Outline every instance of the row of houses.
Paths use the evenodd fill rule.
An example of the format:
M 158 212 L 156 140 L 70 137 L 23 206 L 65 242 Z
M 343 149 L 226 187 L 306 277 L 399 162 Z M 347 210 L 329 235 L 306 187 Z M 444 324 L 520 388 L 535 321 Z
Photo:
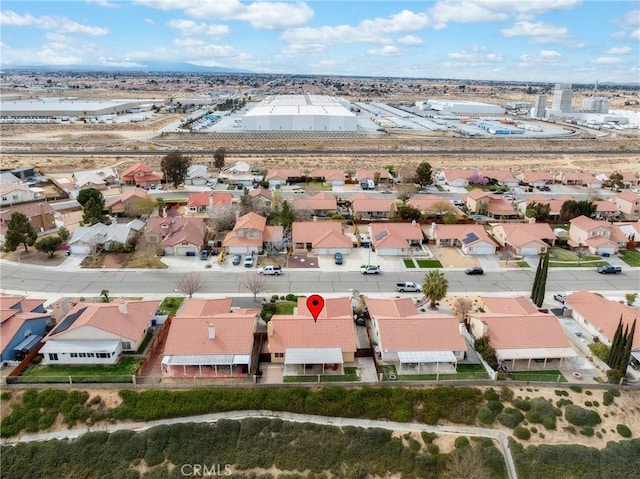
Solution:
M 577 355 L 567 336 L 567 332 L 553 314 L 541 312 L 526 298 L 483 297 L 479 308 L 469 313 L 468 328 L 457 317 L 447 314 L 427 314 L 419 312 L 411 298 L 365 299 L 371 319 L 370 328 L 372 349 L 379 363 L 394 365 L 400 374 L 455 373 L 458 362 L 466 360 L 474 339 L 486 336 L 497 354 L 498 360 L 513 370 L 530 370 L 533 361 L 543 362 L 543 368 L 552 363 L 554 369 L 561 368 L 564 361 Z M 161 319 L 157 314 L 159 301 L 136 301 L 120 299 L 108 304 L 79 302 L 51 329 L 51 314 L 44 309 L 42 300 L 19 297 L 1 297 L 0 301 L 2 361 L 19 359 L 41 341 L 45 344 L 40 350 L 45 364 L 116 364 L 123 353 L 136 351 Z M 190 298 L 186 300 L 169 325 L 164 348 L 161 352 L 161 374 L 165 377 L 246 377 L 259 352 L 255 349 L 256 333 L 265 327 L 257 309 L 233 309 L 231 298 L 209 299 Z M 326 298 L 325 307 L 317 321 L 313 320 L 304 298 L 299 298 L 293 315 L 274 315 L 266 326 L 266 349 L 262 351 L 272 364 L 282 364 L 285 375 L 341 373 L 345 366 L 353 365 L 358 347 L 350 298 Z M 580 291 L 566 296 L 565 304 L 582 329 L 609 346 L 620 320 L 629 328 L 638 315 L 639 310 L 586 291 Z M 640 362 L 640 330 L 636 329 L 632 345 L 633 358 Z

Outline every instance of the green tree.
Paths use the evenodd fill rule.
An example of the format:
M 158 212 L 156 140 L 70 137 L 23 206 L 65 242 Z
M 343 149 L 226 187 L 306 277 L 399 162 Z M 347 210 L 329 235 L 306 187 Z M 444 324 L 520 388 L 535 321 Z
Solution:
M 541 203 L 533 202 L 528 204 L 526 208 L 525 215 L 528 218 L 535 218 L 537 222 L 545 222 L 548 220 L 550 211 L 550 204 L 546 203 Z
M 595 213 L 598 206 L 589 200 L 583 200 L 579 201 L 573 200 L 567 200 L 562 204 L 560 212 L 560 220 L 564 221 L 568 221 L 579 216 L 583 215 L 591 218 Z
M 109 303 L 109 290 L 105 289 L 103 289 L 100 294 L 103 298 L 103 302 L 105 303 Z
M 187 175 L 188 169 L 191 164 L 191 158 L 183 155 L 180 151 L 172 151 L 163 157 L 161 161 L 161 168 L 164 174 L 165 180 L 172 183 L 175 189 L 179 184 L 183 183 Z
M 286 200 L 283 200 L 281 208 L 278 217 L 278 221 L 280 225 L 282 225 L 285 230 L 289 230 L 292 224 L 295 220 L 295 212 Z
M 102 203 L 103 206 L 105 202 L 104 197 L 101 191 L 95 188 L 87 188 L 80 191 L 77 197 L 77 200 L 83 208 L 90 199 L 94 199 L 94 203 Z
M 214 166 L 219 170 L 220 170 L 224 167 L 225 163 L 226 149 L 223 147 L 218 147 L 214 152 Z
M 50 236 L 43 238 L 35 243 L 35 248 L 40 252 L 48 254 L 49 257 L 53 257 L 60 246 L 63 240 L 57 235 L 54 236 Z
M 622 174 L 618 172 L 614 172 L 609 176 L 609 180 L 612 189 L 622 189 L 624 186 L 623 178 Z
M 83 225 L 87 225 L 91 226 L 97 223 L 103 223 L 106 219 L 104 212 L 104 197 L 101 202 L 96 202 L 95 198 L 90 197 L 83 207 L 83 214 L 81 222 Z
M 432 175 L 432 166 L 427 162 L 421 162 L 416 169 L 416 181 L 422 186 L 426 186 L 432 184 L 433 180 Z
M 546 286 L 549 258 L 549 252 L 547 249 L 540 257 L 532 289 L 531 300 L 539 307 L 541 307 L 543 303 L 546 290 Z
M 423 216 L 420 210 L 416 208 L 409 205 L 403 205 L 398 208 L 398 216 L 402 219 L 411 221 L 415 220 L 416 221 L 418 220 Z
M 26 215 L 15 211 L 7 224 L 7 228 L 5 236 L 5 244 L 4 249 L 8 252 L 16 250 L 18 246 L 22 244 L 24 247 L 25 252 L 28 252 L 28 246 L 32 246 L 36 242 L 37 236 L 36 231 L 29 221 Z
M 125 215 L 130 218 L 150 215 L 155 208 L 157 204 L 157 200 L 150 197 L 143 197 L 145 198 L 135 197 L 137 198 L 132 198 L 129 204 L 125 205 L 124 212 Z
M 438 301 L 446 297 L 448 289 L 448 281 L 444 274 L 439 270 L 432 270 L 425 275 L 422 290 L 426 298 L 430 300 L 430 309 L 436 309 Z
M 60 237 L 61 241 L 65 241 L 69 239 L 70 235 L 70 234 L 69 230 L 64 227 L 60 227 L 58 231 L 58 236 Z
M 158 216 L 163 217 L 164 217 L 164 208 L 166 207 L 166 203 L 164 199 L 162 197 L 158 197 L 155 202 L 158 214 Z

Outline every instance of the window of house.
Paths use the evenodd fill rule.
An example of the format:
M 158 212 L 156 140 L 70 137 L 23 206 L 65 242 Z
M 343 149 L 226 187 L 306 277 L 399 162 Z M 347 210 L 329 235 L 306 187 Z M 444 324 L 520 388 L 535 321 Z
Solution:
M 86 358 L 86 353 L 79 353 L 79 357 L 82 358 Z
M 78 353 L 70 353 L 70 357 L 72 358 L 76 358 L 78 357 Z
M 275 353 L 275 357 L 278 358 L 284 358 L 284 353 Z
M 122 348 L 125 350 L 131 350 L 131 343 L 126 341 L 123 341 L 122 344 Z
M 6 196 L 2 196 L 2 201 L 7 201 L 7 197 Z
M 58 361 L 58 354 L 56 353 L 49 353 L 49 360 L 52 361 Z

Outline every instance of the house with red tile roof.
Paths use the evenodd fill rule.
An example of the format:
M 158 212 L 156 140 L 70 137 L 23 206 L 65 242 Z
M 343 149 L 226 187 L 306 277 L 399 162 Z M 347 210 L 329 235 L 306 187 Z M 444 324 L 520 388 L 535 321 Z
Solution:
M 384 168 L 379 169 L 357 169 L 355 177 L 359 183 L 366 180 L 371 180 L 377 183 L 388 183 L 393 181 L 393 177 L 389 171 Z M 375 179 L 378 178 L 378 181 Z
M 273 196 L 272 191 L 266 188 L 260 187 L 250 191 L 249 196 L 255 208 L 270 211 L 272 208 L 273 200 Z
M 505 186 L 511 188 L 517 187 L 519 185 L 519 181 L 515 177 L 512 172 L 508 170 L 494 169 L 486 169 L 479 172 L 481 175 L 489 180 L 489 182 L 494 182 L 502 186 Z
M 465 215 L 447 199 L 439 196 L 428 194 L 417 194 L 412 196 L 406 201 L 406 205 L 417 209 L 422 213 L 424 217 L 442 217 L 446 215 L 454 214 L 459 217 L 461 217 Z
M 500 196 L 478 189 L 474 189 L 468 192 L 464 200 L 470 214 L 476 214 L 485 215 L 494 218 L 515 218 L 519 217 L 518 213 L 514 210 L 510 202 Z
M 324 309 L 318 314 L 318 321 L 325 319 L 343 319 L 352 322 L 353 320 L 353 311 L 350 298 L 346 297 L 340 297 L 336 298 L 325 298 Z M 297 297 L 297 307 L 295 314 L 299 316 L 303 316 L 309 318 L 314 318 L 307 306 L 307 297 Z
M 480 299 L 482 302 L 482 308 L 485 312 L 490 313 L 507 314 L 526 315 L 538 313 L 538 308 L 526 296 L 506 297 L 487 297 L 481 296 Z
M 545 185 L 553 183 L 555 179 L 555 175 L 550 172 L 536 171 L 526 171 L 516 175 L 516 179 L 532 187 L 539 188 Z
M 491 239 L 482 225 L 470 224 L 455 224 L 453 225 L 432 223 L 430 226 L 423 225 L 422 228 L 428 239 L 435 242 L 437 246 L 448 247 L 459 247 L 464 254 L 473 255 L 493 255 L 496 251 L 496 243 Z
M 596 189 L 602 188 L 602 181 L 595 178 L 595 176 L 589 173 L 575 172 L 562 172 L 556 176 L 556 180 L 565 185 L 570 185 L 585 186 L 589 188 Z
M 596 206 L 596 211 L 594 217 L 598 220 L 611 220 L 620 217 L 621 213 L 619 212 L 615 201 L 605 200 L 599 200 L 593 202 Z
M 592 219 L 583 215 L 570 220 L 569 238 L 568 243 L 571 247 L 578 248 L 586 246 L 591 254 L 597 255 L 617 253 L 620 248 L 625 248 L 628 242 L 628 239 L 616 224 L 612 224 L 606 221 Z
M 565 305 L 571 312 L 571 316 L 591 334 L 605 344 L 610 346 L 615 335 L 616 330 L 621 319 L 624 328 L 628 327 L 630 329 L 634 321 L 637 320 L 636 328 L 632 343 L 632 353 L 636 360 L 640 362 L 640 310 L 616 301 L 609 300 L 597 294 L 582 290 L 565 296 Z
M 162 176 L 155 174 L 150 166 L 144 163 L 138 162 L 123 171 L 120 175 L 121 180 L 124 185 L 134 185 L 147 188 L 153 185 L 159 185 L 162 181 Z
M 210 192 L 205 191 L 201 192 L 191 192 L 188 197 L 186 213 L 188 215 L 214 215 L 218 212 L 230 206 L 233 201 L 233 194 L 229 192 Z
M 187 298 L 179 308 L 177 315 L 188 316 L 208 316 L 220 314 L 225 314 L 231 312 L 232 298 L 218 298 L 214 299 L 210 298 L 206 299 L 196 298 Z
M 215 378 L 238 377 L 246 377 L 249 373 L 251 365 L 255 331 L 258 318 L 257 312 L 253 310 L 215 313 L 201 310 L 201 314 L 186 314 L 182 312 L 172 319 L 163 352 L 162 373 L 164 377 L 210 377 Z
M 319 192 L 307 198 L 298 198 L 292 201 L 293 209 L 299 214 L 309 217 L 315 216 L 322 217 L 327 217 L 337 213 L 337 201 L 335 196 L 327 192 Z
M 374 319 L 392 319 L 411 318 L 419 316 L 419 313 L 413 300 L 409 297 L 405 297 L 401 298 L 366 298 L 366 305 L 371 318 Z
M 145 230 L 145 236 L 150 243 L 156 244 L 163 250 L 165 255 L 184 255 L 193 256 L 198 254 L 204 243 L 206 230 L 203 218 L 190 218 L 174 217 L 168 218 L 158 217 L 154 217 L 147 220 L 147 224 Z
M 272 169 L 268 170 L 265 176 L 264 181 L 268 182 L 270 188 L 274 188 L 278 186 L 284 185 L 297 182 L 300 182 L 302 178 L 302 174 L 300 168 L 291 168 L 289 169 Z
M 387 198 L 375 198 L 368 194 L 363 192 L 364 193 L 358 193 L 351 196 L 351 205 L 352 215 L 357 218 L 364 219 L 378 219 L 391 218 L 395 217 L 397 210 L 396 200 Z
M 105 205 L 108 210 L 110 215 L 115 216 L 125 216 L 133 209 L 135 209 L 137 202 L 149 202 L 150 200 L 154 201 L 144 189 L 131 188 L 124 191 L 118 196 L 109 200 Z
M 79 302 L 69 312 L 43 339 L 45 343 L 41 350 L 45 364 L 99 364 L 108 365 L 117 363 L 123 351 L 134 352 L 138 350 L 150 328 L 160 303 L 156 300 L 144 301 L 131 301 L 120 297 L 112 303 L 93 303 Z
M 294 251 L 310 251 L 318 255 L 322 255 L 340 253 L 345 255 L 350 254 L 353 246 L 351 238 L 343 233 L 342 223 L 338 221 L 306 221 L 292 223 L 291 237 Z
M 342 318 L 325 318 L 314 322 L 311 316 L 295 315 L 290 316 L 274 315 L 267 325 L 268 350 L 271 355 L 271 362 L 277 364 L 284 364 L 284 375 L 312 375 L 325 374 L 332 372 L 343 374 L 345 364 L 353 363 L 356 349 L 355 327 L 353 321 Z
M 518 210 L 524 215 L 526 215 L 526 209 L 528 205 L 533 203 L 549 205 L 549 219 L 557 219 L 560 215 L 561 209 L 564 202 L 575 199 L 571 196 L 567 195 L 562 195 L 554 198 L 550 198 L 539 194 L 535 194 L 528 197 L 524 200 L 518 203 Z
M 9 361 L 20 360 L 36 347 L 46 334 L 46 330 L 53 322 L 51 315 L 44 307 L 45 300 L 29 298 L 22 296 L 0 296 L 0 361 Z
M 627 219 L 632 220 L 640 218 L 640 195 L 629 191 L 623 191 L 615 196 L 614 201 L 618 211 Z
M 368 227 L 368 232 L 374 248 L 378 255 L 383 256 L 401 256 L 411 254 L 415 248 L 420 248 L 424 238 L 420 224 L 416 223 L 370 223 Z
M 498 243 L 513 250 L 517 255 L 526 256 L 535 256 L 544 253 L 549 247 L 554 245 L 556 237 L 548 223 L 503 223 L 493 225 L 491 232 L 492 235 Z
M 283 241 L 283 229 L 281 225 L 270 226 L 266 225 L 266 218 L 253 212 L 251 212 L 238 218 L 232 231 L 227 234 L 222 242 L 222 246 L 226 249 L 229 254 L 240 254 L 257 253 L 264 248 L 265 243 L 279 243 Z
M 499 362 L 504 362 L 509 369 L 516 370 L 531 369 L 532 361 L 542 361 L 542 369 L 547 369 L 549 362 L 553 360 L 552 369 L 561 369 L 564 360 L 577 356 L 557 319 L 553 314 L 537 312 L 530 314 L 514 313 L 485 313 L 473 312 L 469 314 L 472 334 L 475 338 L 488 337 L 489 343 L 496 351 L 496 355 Z
M 330 186 L 343 186 L 348 176 L 343 170 L 335 169 L 317 168 L 307 174 L 307 177 L 315 181 L 322 181 L 325 185 Z
M 438 174 L 439 178 L 440 176 L 446 184 L 453 187 L 465 187 L 469 185 L 469 179 L 478 174 L 475 169 L 442 169 Z

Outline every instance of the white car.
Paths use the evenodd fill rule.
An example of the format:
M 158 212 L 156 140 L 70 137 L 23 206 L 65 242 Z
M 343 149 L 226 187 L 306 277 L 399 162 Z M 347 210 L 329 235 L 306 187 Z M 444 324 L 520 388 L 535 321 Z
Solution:
M 554 293 L 553 298 L 555 300 L 563 304 L 564 304 L 565 300 L 565 298 L 567 295 L 567 293 L 563 293 L 557 292 L 559 293 Z

